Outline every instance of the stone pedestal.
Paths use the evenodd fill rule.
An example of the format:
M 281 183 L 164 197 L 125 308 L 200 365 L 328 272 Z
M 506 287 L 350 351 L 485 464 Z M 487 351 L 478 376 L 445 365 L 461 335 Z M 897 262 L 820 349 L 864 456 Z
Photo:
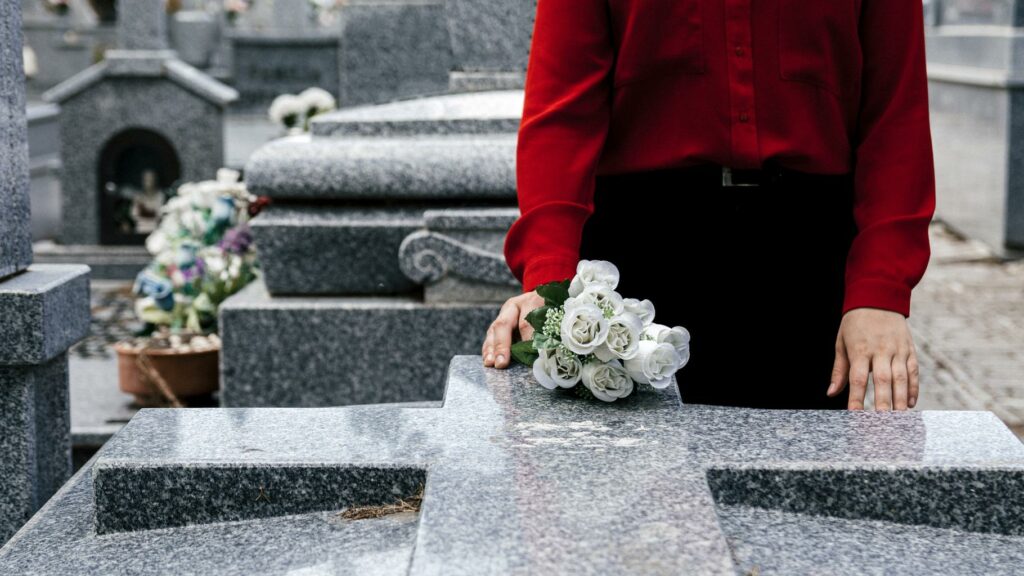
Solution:
M 275 140 L 253 155 L 246 170 L 249 190 L 274 200 L 251 224 L 261 264 L 261 279 L 221 304 L 219 321 L 222 340 L 222 403 L 226 406 L 327 406 L 440 399 L 446 361 L 453 355 L 479 352 L 487 328 L 506 299 L 522 291 L 501 255 L 505 234 L 519 213 L 515 203 L 515 140 L 522 103 L 521 91 L 497 91 L 413 99 L 344 109 L 314 120 L 311 134 Z
M 1024 112 L 1024 13 L 1016 1 L 994 2 L 981 5 L 963 0 L 934 1 L 926 12 L 930 26 L 926 28 L 930 104 L 937 180 L 937 199 L 936 216 L 967 235 L 982 240 L 998 253 L 1007 256 L 1024 254 Z
M 32 260 L 29 200 L 29 155 L 22 56 L 21 9 L 18 2 L 0 2 L 0 479 L 0 542 L 5 542 L 58 488 L 71 472 L 67 349 L 88 332 L 90 314 L 88 266 L 77 265 L 59 266 L 34 265 Z

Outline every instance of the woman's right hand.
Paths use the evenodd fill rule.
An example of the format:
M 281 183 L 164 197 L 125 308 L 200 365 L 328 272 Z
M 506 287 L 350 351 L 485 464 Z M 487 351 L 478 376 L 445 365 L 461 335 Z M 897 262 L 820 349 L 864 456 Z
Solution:
M 488 328 L 482 348 L 483 363 L 484 367 L 506 368 L 510 365 L 511 357 L 510 351 L 514 336 L 517 332 L 522 340 L 530 340 L 533 336 L 533 328 L 525 318 L 531 311 L 544 305 L 546 301 L 535 291 L 530 291 L 508 299 L 502 306 L 497 317 Z

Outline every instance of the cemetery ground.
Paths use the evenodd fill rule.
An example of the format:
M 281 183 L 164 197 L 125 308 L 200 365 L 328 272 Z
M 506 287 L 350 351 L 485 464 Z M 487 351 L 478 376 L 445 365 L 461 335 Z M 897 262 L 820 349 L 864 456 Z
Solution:
M 940 221 L 931 226 L 932 258 L 926 273 L 914 294 L 910 322 L 921 365 L 922 388 L 917 410 L 989 410 L 996 413 L 1018 436 L 1024 438 L 1024 384 L 1019 377 L 1024 371 L 1024 351 L 1013 343 L 1024 341 L 1024 260 L 1000 261 L 982 243 L 963 238 Z M 92 323 L 89 335 L 70 349 L 72 427 L 76 445 L 76 468 L 85 462 L 102 442 L 127 422 L 135 412 L 131 397 L 117 390 L 117 366 L 112 344 L 142 327 L 132 311 L 131 282 L 95 279 L 92 283 Z

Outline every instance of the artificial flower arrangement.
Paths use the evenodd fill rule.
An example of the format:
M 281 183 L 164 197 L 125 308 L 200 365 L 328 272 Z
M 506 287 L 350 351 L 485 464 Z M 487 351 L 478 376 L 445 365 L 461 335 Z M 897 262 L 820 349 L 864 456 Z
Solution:
M 135 303 L 135 312 L 140 319 L 149 324 L 177 331 L 184 329 L 193 333 L 206 333 L 216 330 L 218 306 L 222 301 L 254 279 L 259 268 L 248 222 L 262 207 L 261 199 L 248 193 L 236 170 L 220 169 L 215 180 L 183 184 L 162 207 L 159 227 L 146 238 L 146 248 L 155 258 L 136 276 L 132 292 L 140 296 Z
M 268 111 L 271 120 L 282 127 L 290 133 L 300 133 L 309 130 L 311 119 L 317 115 L 336 109 L 336 100 L 329 92 L 317 87 L 311 87 L 297 95 L 291 94 L 283 94 L 274 99 Z
M 531 367 L 538 384 L 548 389 L 562 388 L 571 389 L 581 396 L 612 402 L 630 395 L 636 384 L 646 384 L 660 390 L 672 384 L 674 373 L 689 362 L 690 335 L 686 328 L 655 323 L 654 303 L 647 299 L 625 298 L 616 291 L 620 277 L 617 267 L 607 260 L 580 260 L 574 278 L 539 285 L 535 291 L 545 299 L 545 304 L 527 314 L 527 320 L 534 329 L 533 339 L 515 342 L 510 350 L 514 360 Z

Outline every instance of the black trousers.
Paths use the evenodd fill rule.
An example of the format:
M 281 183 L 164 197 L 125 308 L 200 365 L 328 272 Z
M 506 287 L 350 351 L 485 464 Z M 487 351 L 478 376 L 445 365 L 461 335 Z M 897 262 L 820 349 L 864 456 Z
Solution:
M 835 398 L 827 397 L 842 309 L 846 258 L 857 230 L 853 217 L 853 181 L 851 173 L 813 181 L 780 180 L 759 186 L 722 187 L 720 169 L 708 164 L 701 168 L 660 170 L 596 176 L 595 211 L 586 222 L 581 239 L 580 259 L 609 260 L 618 267 L 621 277 L 617 291 L 624 296 L 653 301 L 656 322 L 670 326 L 681 325 L 689 330 L 691 359 L 675 374 L 683 402 L 767 408 L 846 409 L 849 386 Z

